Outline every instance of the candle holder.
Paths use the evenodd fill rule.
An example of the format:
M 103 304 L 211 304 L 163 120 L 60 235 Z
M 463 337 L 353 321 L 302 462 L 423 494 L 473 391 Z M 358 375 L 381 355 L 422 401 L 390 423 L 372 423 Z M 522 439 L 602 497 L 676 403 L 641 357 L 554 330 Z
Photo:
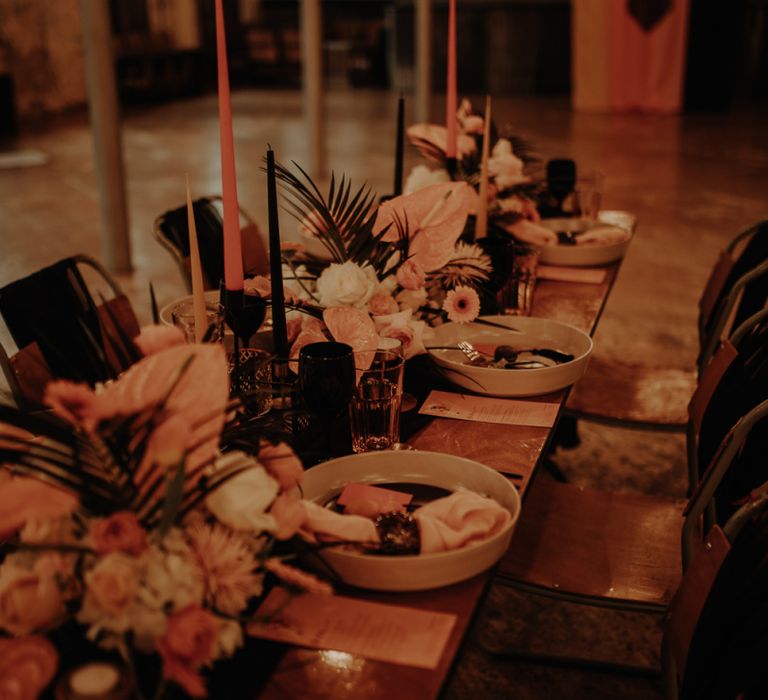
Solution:
M 221 303 L 225 311 L 225 319 L 227 324 L 233 332 L 236 340 L 241 342 L 243 347 L 247 347 L 250 339 L 263 323 L 266 315 L 267 302 L 262 298 L 254 295 L 245 295 L 242 289 L 238 290 L 229 290 L 222 285 L 220 295 Z
M 262 324 L 266 315 L 266 301 L 260 297 L 251 295 L 245 295 L 242 289 L 236 290 L 229 290 L 222 284 L 220 290 L 221 303 L 224 309 L 226 323 L 233 332 L 234 342 L 232 380 L 234 384 L 232 388 L 235 394 L 240 394 L 240 347 L 247 347 L 250 339 Z

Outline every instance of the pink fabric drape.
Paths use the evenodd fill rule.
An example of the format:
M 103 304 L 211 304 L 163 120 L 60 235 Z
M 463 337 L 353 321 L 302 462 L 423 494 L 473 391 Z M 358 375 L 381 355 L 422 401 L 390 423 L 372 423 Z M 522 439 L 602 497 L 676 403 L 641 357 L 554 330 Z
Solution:
M 625 0 L 573 0 L 573 107 L 579 111 L 633 111 L 657 113 L 673 113 L 681 111 L 690 0 L 672 0 L 671 8 L 649 32 L 645 32 L 635 18 L 630 15 Z

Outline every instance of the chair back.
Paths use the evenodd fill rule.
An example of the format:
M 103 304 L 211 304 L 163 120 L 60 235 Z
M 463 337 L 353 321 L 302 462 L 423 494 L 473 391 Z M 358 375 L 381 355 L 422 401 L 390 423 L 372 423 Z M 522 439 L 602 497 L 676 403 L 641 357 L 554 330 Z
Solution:
M 727 528 L 725 533 L 717 525 L 711 530 L 686 573 L 670 607 L 662 648 L 666 695 L 669 700 L 678 698 L 698 700 L 768 696 L 768 666 L 764 663 L 768 652 L 768 606 L 765 601 L 765 592 L 768 588 L 768 500 L 762 499 L 756 508 L 752 503 L 745 506 L 746 516 L 737 513 L 732 520 L 738 521 L 738 527 Z
M 768 275 L 760 274 L 751 278 L 746 275 L 768 262 L 768 220 L 754 225 L 734 238 L 721 254 L 712 270 L 699 302 L 699 319 L 698 323 L 700 350 L 698 365 L 700 369 L 706 366 L 727 326 L 734 328 L 765 306 L 768 295 Z
M 689 420 L 687 426 L 687 440 L 689 483 L 690 490 L 695 489 L 700 479 L 702 470 L 707 467 L 728 431 L 738 419 L 768 396 L 768 310 L 761 310 L 741 324 L 732 334 L 730 339 L 722 341 L 717 351 L 710 362 L 701 373 L 697 387 L 689 405 Z
M 689 443 L 689 451 L 692 486 L 700 479 L 702 471 L 710 465 L 728 431 L 739 419 L 768 398 L 768 315 L 763 311 L 754 316 L 747 330 L 739 329 L 737 352 L 725 369 L 720 380 L 714 388 L 705 408 L 698 412 L 698 432 Z M 726 502 L 740 497 L 750 490 L 768 479 L 768 474 L 765 469 L 761 469 L 753 477 L 743 474 L 737 478 L 729 474 L 717 499 L 717 505 L 725 507 L 724 518 L 733 510 L 725 506 Z M 732 353 L 728 343 L 724 343 L 716 357 Z M 696 428 L 693 422 L 697 414 L 692 410 L 690 428 Z
M 7 377 L 11 374 L 18 386 L 9 381 L 17 398 L 40 395 L 38 385 L 50 376 L 94 383 L 108 379 L 124 369 L 135 359 L 135 350 L 123 341 L 138 334 L 138 323 L 129 303 L 117 284 L 97 262 L 85 256 L 76 256 L 58 262 L 0 289 L 0 313 L 19 352 L 9 359 L 4 369 Z M 105 283 L 113 297 L 100 304 L 95 300 L 87 283 L 84 268 L 91 268 Z
M 223 223 L 220 197 L 206 197 L 195 200 L 192 205 L 195 219 L 197 237 L 205 288 L 209 290 L 216 290 L 224 276 Z M 168 211 L 154 221 L 154 236 L 171 254 L 176 262 L 188 291 L 191 291 L 190 254 L 190 244 L 187 209 L 185 205 Z M 240 218 L 244 266 L 247 274 L 264 274 L 268 267 L 266 251 L 257 226 L 249 216 L 241 210 Z
M 700 533 L 708 530 L 713 524 L 724 525 L 732 518 L 742 504 L 750 500 L 754 491 L 768 480 L 768 470 L 765 457 L 768 444 L 768 399 L 761 402 L 737 420 L 724 437 L 689 500 L 684 512 L 685 518 L 682 530 L 682 550 L 684 571 L 691 565 L 700 537 Z

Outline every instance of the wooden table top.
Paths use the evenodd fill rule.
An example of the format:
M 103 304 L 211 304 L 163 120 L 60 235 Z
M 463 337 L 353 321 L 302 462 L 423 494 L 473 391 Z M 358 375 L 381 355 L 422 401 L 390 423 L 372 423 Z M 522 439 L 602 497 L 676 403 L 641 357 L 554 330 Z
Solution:
M 269 700 L 308 700 L 324 698 L 366 700 L 430 700 L 439 694 L 475 611 L 491 578 L 491 570 L 464 582 L 438 589 L 409 593 L 389 593 L 337 588 L 340 593 L 378 602 L 456 614 L 457 621 L 438 667 L 433 671 L 370 660 L 346 653 L 291 647 L 282 657 L 259 696 Z M 513 481 L 523 495 L 541 459 L 553 429 L 491 424 L 441 418 L 436 418 L 412 437 L 408 442 L 418 449 L 439 451 L 469 458 L 505 472 L 523 475 Z M 544 280 L 538 282 L 535 295 L 533 315 L 564 322 L 593 334 L 617 274 L 620 263 L 608 267 L 605 279 L 601 284 L 585 284 Z M 568 390 L 540 397 L 564 405 Z

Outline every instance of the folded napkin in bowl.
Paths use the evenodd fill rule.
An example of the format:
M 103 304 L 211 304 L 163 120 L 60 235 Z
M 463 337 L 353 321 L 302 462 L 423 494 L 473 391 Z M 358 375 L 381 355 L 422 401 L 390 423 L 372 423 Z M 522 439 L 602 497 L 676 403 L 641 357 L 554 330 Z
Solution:
M 627 240 L 630 236 L 629 232 L 618 227 L 612 226 L 596 226 L 576 236 L 575 240 L 577 245 L 582 246 L 603 246 L 616 244 Z
M 555 232 L 539 224 L 534 223 L 525 219 L 521 219 L 510 225 L 506 228 L 515 238 L 523 242 L 536 246 L 554 246 L 558 245 L 558 237 Z
M 470 491 L 461 490 L 427 504 L 416 510 L 412 515 L 419 528 L 421 555 L 457 549 L 490 537 L 501 531 L 511 519 L 510 512 L 494 500 Z M 338 513 L 312 502 L 304 501 L 305 518 L 299 532 L 304 539 L 313 542 L 343 542 L 380 543 L 380 537 L 374 521 L 362 516 Z
M 302 536 L 309 541 L 338 542 L 363 542 L 379 543 L 379 536 L 375 524 L 371 519 L 357 515 L 341 514 L 309 501 L 302 501 L 305 511 L 305 519 L 299 531 Z
M 495 501 L 470 491 L 458 491 L 448 496 L 434 501 L 425 505 L 416 511 L 413 516 L 419 526 L 421 542 L 421 553 L 425 554 L 457 549 L 473 542 L 488 538 L 502 530 L 512 517 L 509 511 Z

